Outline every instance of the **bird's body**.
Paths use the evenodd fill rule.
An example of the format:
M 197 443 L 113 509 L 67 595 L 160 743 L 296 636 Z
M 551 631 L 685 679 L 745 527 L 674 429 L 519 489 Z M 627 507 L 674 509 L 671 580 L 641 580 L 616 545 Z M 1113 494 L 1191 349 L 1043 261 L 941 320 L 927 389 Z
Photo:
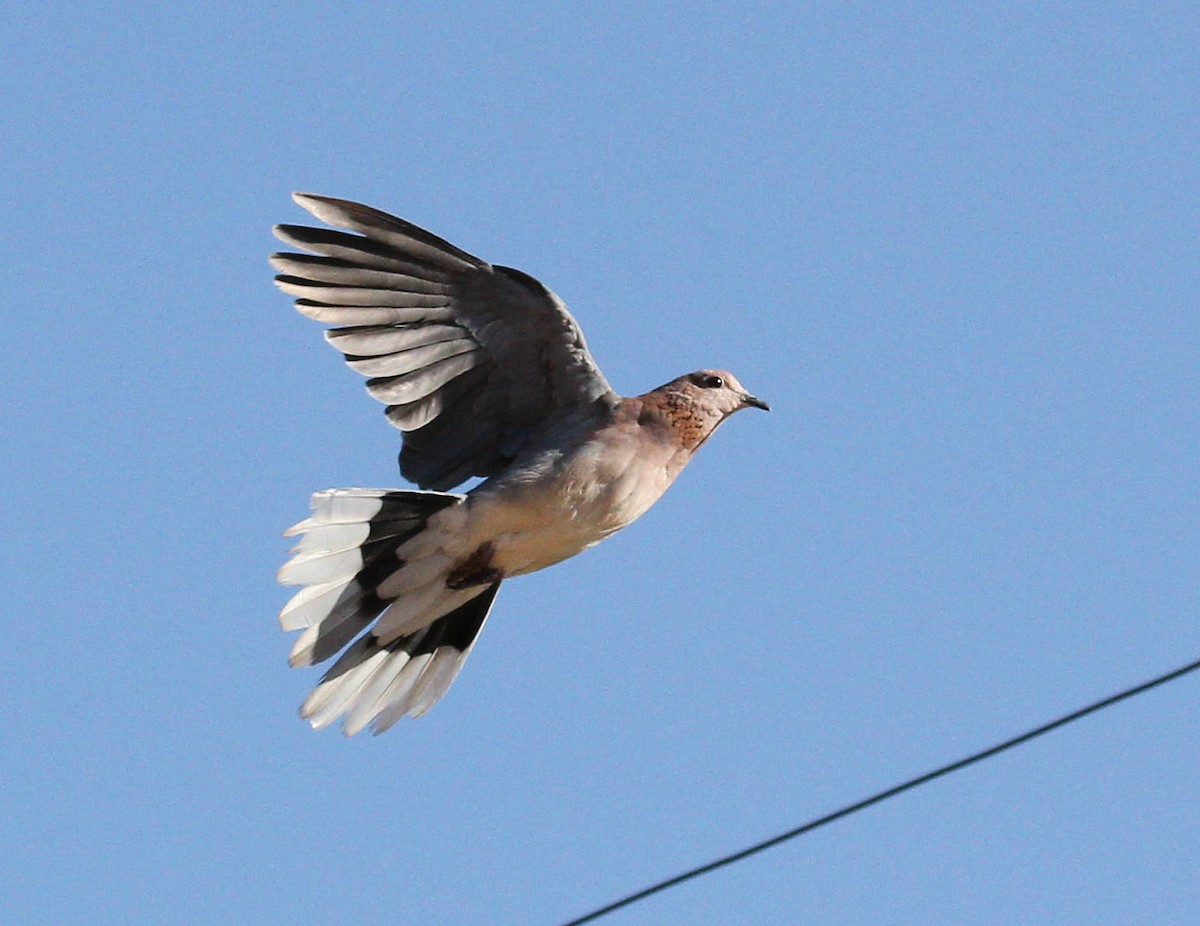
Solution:
M 645 426 L 638 423 L 643 401 L 636 398 L 622 400 L 603 413 L 600 423 L 563 446 L 536 449 L 505 473 L 493 477 L 467 496 L 468 507 L 477 514 L 484 533 L 497 536 L 495 561 L 506 577 L 533 572 L 573 556 L 635 521 L 659 499 L 686 463 L 686 454 L 669 439 L 668 425 L 663 424 L 661 439 L 634 441 L 626 437 Z
M 306 315 L 340 325 L 326 335 L 354 368 L 371 376 L 367 389 L 389 405 L 388 418 L 406 432 L 401 471 L 426 489 L 445 490 L 475 475 L 487 478 L 465 495 L 434 491 L 346 489 L 316 493 L 311 517 L 288 532 L 304 536 L 278 578 L 303 587 L 279 615 L 285 630 L 305 630 L 292 649 L 291 663 L 305 666 L 343 652 L 301 710 L 317 728 L 343 716 L 348 735 L 370 723 L 378 733 L 406 714 L 420 715 L 445 692 L 468 655 L 502 580 L 536 571 L 578 554 L 636 520 L 659 498 L 719 423 L 741 407 L 766 405 L 748 394 L 728 372 L 706 370 L 686 375 L 641 396 L 621 398 L 604 381 L 563 302 L 530 276 L 505 268 L 495 268 L 403 221 L 356 204 L 297 193 L 297 201 L 319 217 L 363 235 L 281 226 L 276 234 L 319 255 L 275 255 L 280 287 L 301 297 L 296 306 Z

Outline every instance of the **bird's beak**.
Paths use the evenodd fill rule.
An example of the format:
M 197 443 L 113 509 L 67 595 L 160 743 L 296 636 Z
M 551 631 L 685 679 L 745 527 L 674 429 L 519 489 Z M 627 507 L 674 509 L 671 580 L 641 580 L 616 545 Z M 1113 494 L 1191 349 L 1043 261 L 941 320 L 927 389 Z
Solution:
M 757 408 L 766 411 L 770 411 L 770 407 L 767 402 L 747 393 L 742 398 L 743 405 Z

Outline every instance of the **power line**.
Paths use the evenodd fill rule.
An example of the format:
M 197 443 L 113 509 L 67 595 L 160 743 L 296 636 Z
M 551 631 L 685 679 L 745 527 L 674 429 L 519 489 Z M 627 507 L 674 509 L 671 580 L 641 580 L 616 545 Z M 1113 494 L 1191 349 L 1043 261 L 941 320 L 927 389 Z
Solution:
M 994 756 L 1117 703 L 1184 676 L 1200 668 L 1200 659 L 1098 701 L 988 748 L 892 787 L 747 848 L 667 879 L 565 923 L 561 926 L 580 926 L 672 887 L 743 859 L 939 778 Z

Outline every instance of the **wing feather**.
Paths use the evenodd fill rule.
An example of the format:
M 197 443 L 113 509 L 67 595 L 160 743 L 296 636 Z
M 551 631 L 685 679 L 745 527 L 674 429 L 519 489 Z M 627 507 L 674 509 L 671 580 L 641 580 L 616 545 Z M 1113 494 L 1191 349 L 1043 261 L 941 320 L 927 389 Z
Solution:
M 327 341 L 344 354 L 353 358 L 378 356 L 412 349 L 434 343 L 470 337 L 465 330 L 455 325 L 435 324 L 416 324 L 401 326 L 392 325 L 331 328 L 325 335 Z
M 332 306 L 297 298 L 295 305 L 297 311 L 309 318 L 329 324 L 346 326 L 359 325 L 413 325 L 451 321 L 454 316 L 450 307 L 431 308 L 368 307 L 354 306 Z
M 478 362 L 475 351 L 446 358 L 403 375 L 368 379 L 367 390 L 375 398 L 388 404 L 405 404 L 425 397 L 437 391 L 462 373 L 472 368 Z
M 357 372 L 370 376 L 398 376 L 411 373 L 441 360 L 478 350 L 478 345 L 467 337 L 451 340 L 439 341 L 395 352 L 373 357 L 353 357 L 347 359 L 348 365 Z
M 387 416 L 393 425 L 403 431 L 417 430 L 446 412 L 449 420 L 449 409 L 465 395 L 469 400 L 475 387 L 487 377 L 490 372 L 489 364 L 482 364 L 461 375 L 440 389 L 418 400 L 408 403 L 389 405 L 387 409 Z
M 291 276 L 278 275 L 275 282 L 281 290 L 289 294 L 322 304 L 334 306 L 351 306 L 415 308 L 441 308 L 450 305 L 450 299 L 444 294 L 432 294 L 401 289 L 392 289 L 345 286 L 333 286 L 322 283 L 308 283 Z
M 378 289 L 389 289 L 434 295 L 447 295 L 451 288 L 446 284 L 411 274 L 359 265 L 348 261 L 305 254 L 278 253 L 271 256 L 270 262 L 282 278 L 334 286 L 368 287 Z
M 411 223 L 363 205 L 322 196 L 295 194 L 295 201 L 318 218 L 345 231 L 288 225 L 275 228 L 280 240 L 311 253 L 274 254 L 277 286 L 296 297 L 300 313 L 333 326 L 325 335 L 355 369 L 368 377 L 368 393 L 386 404 L 389 421 L 405 432 L 400 461 L 402 474 L 424 488 L 448 489 L 474 476 L 488 476 L 503 470 L 524 448 L 534 444 L 564 416 L 603 415 L 598 399 L 615 396 L 589 353 L 580 329 L 561 300 L 536 280 L 514 269 L 491 265 Z

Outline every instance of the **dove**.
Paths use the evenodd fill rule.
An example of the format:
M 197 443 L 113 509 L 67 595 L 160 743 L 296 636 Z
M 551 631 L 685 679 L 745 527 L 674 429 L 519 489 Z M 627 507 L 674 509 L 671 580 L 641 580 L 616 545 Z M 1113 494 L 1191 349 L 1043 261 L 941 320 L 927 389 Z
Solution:
M 727 371 L 706 369 L 688 373 L 642 395 L 625 397 L 614 392 L 588 351 L 582 332 L 560 297 L 520 270 L 487 263 L 407 221 L 359 203 L 299 192 L 293 200 L 330 228 L 278 225 L 274 235 L 296 251 L 271 256 L 277 287 L 294 297 L 298 312 L 329 327 L 324 336 L 366 380 L 367 393 L 386 405 L 386 418 L 402 432 L 399 473 L 419 490 L 343 488 L 320 491 L 311 498 L 311 515 L 285 532 L 299 539 L 277 580 L 300 588 L 280 611 L 284 631 L 299 631 L 288 660 L 298 668 L 336 658 L 302 706 L 300 714 L 319 730 L 341 719 L 344 734 L 386 731 L 405 715 L 420 716 L 442 697 L 464 666 L 503 582 L 571 558 L 633 522 L 653 505 L 722 422 L 743 408 L 770 409 Z M 473 479 L 481 479 L 467 492 L 450 491 Z

